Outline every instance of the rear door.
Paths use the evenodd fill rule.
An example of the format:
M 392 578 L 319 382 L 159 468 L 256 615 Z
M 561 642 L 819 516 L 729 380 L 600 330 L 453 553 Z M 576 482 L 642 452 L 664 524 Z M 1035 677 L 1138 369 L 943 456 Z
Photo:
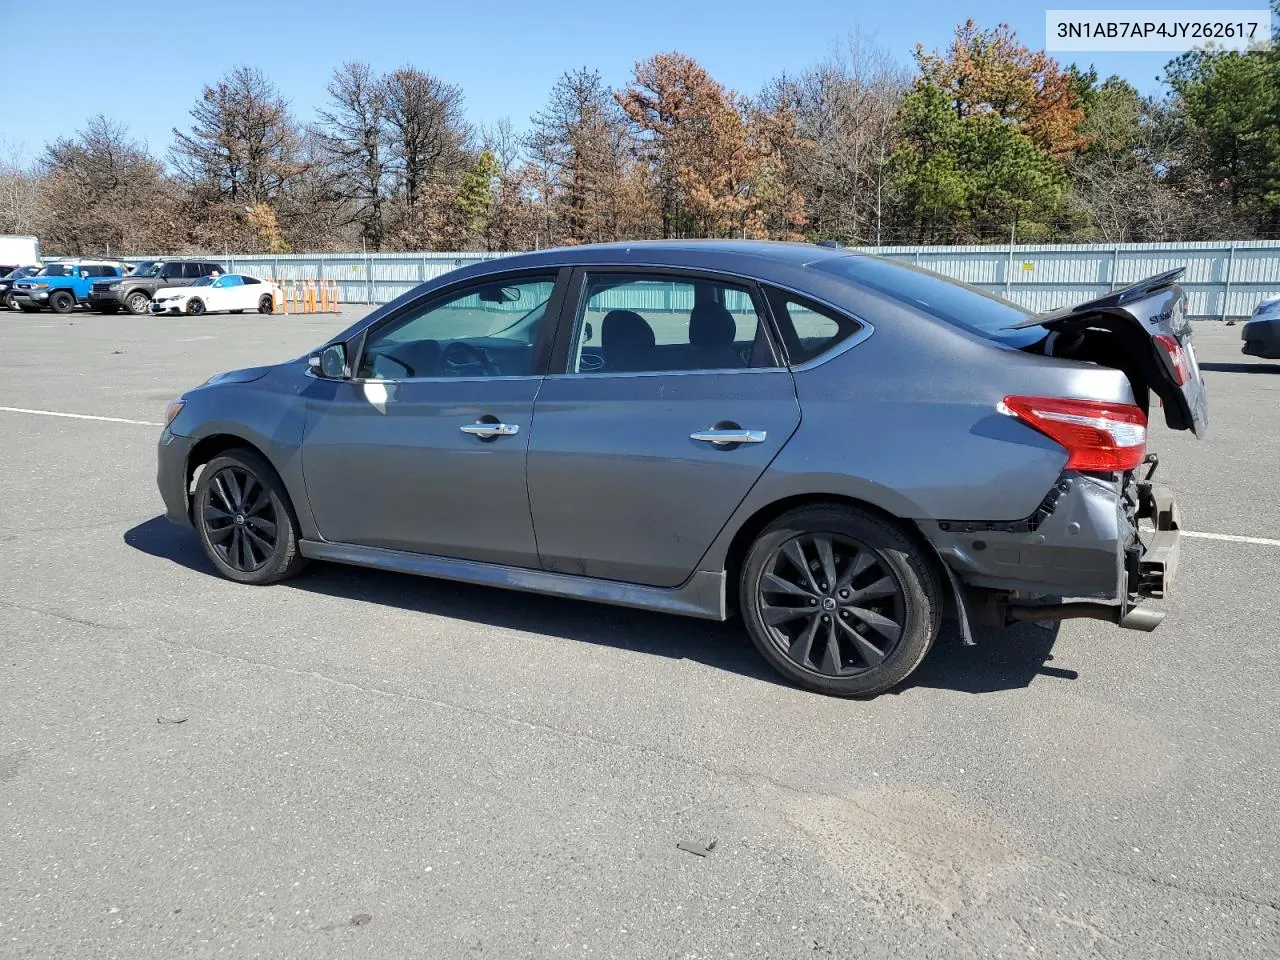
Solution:
M 686 580 L 725 523 L 798 426 L 800 414 L 791 373 L 782 364 L 766 325 L 760 292 L 751 283 L 680 271 L 611 268 L 574 271 L 552 368 L 537 396 L 527 469 L 530 503 L 542 566 L 549 570 L 670 588 Z

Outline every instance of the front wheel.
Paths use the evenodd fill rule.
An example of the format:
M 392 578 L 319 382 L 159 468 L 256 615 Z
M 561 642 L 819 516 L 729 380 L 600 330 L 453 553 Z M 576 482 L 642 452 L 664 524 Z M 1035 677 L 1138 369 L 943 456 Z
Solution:
M 763 530 L 746 554 L 740 582 L 739 600 L 744 621 L 755 647 L 780 674 L 808 689 L 841 697 L 872 696 L 896 686 L 914 671 L 930 649 L 941 627 L 941 585 L 919 546 L 895 524 L 858 508 L 831 505 L 800 508 L 783 515 Z
M 206 311 L 206 305 L 202 299 L 197 297 L 192 299 L 188 302 L 186 312 L 192 316 L 198 316 L 203 315 Z
M 131 314 L 138 315 L 147 313 L 150 297 L 144 292 L 136 292 L 128 295 L 125 301 L 125 307 Z
M 204 468 L 196 485 L 192 508 L 192 518 L 205 553 L 221 575 L 237 582 L 254 585 L 270 584 L 296 574 L 307 563 L 298 550 L 298 526 L 287 493 L 277 474 L 261 456 L 250 450 L 233 449 L 209 462 Z
M 50 296 L 49 301 L 50 308 L 57 314 L 67 314 L 71 313 L 75 305 L 75 298 L 68 291 L 57 291 Z

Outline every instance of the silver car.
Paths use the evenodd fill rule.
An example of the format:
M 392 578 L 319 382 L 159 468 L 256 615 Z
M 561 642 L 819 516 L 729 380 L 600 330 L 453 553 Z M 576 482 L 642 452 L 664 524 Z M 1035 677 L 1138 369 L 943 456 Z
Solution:
M 508 257 L 455 270 L 379 308 L 307 357 L 215 376 L 171 405 L 159 446 L 159 486 L 171 520 L 192 526 L 217 572 L 247 585 L 277 582 L 318 559 L 715 619 L 738 615 L 759 652 L 788 679 L 813 690 L 844 696 L 870 696 L 902 682 L 925 657 L 949 613 L 968 642 L 975 625 L 1086 616 L 1149 631 L 1163 616 L 1141 602 L 1169 591 L 1178 556 L 1178 511 L 1169 492 L 1151 483 L 1145 431 L 1152 392 L 1160 398 L 1167 425 L 1202 435 L 1208 415 L 1177 271 L 1045 316 L 913 267 L 839 249 L 800 244 L 688 241 L 589 246 Z

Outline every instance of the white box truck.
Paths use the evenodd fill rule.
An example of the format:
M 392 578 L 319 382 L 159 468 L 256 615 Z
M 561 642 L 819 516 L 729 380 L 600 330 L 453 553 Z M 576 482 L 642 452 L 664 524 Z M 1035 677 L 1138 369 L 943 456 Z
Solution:
M 0 277 L 19 267 L 31 265 L 41 264 L 39 240 L 34 236 L 0 235 Z

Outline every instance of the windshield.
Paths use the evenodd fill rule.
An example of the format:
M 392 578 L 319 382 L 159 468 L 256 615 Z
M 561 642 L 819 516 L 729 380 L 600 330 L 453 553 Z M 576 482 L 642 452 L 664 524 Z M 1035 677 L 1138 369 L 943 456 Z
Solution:
M 157 262 L 147 261 L 139 264 L 130 276 L 133 277 L 150 277 L 157 276 L 163 266 L 163 262 Z
M 812 263 L 814 269 L 850 280 L 917 309 L 937 319 L 992 341 L 1015 347 L 1029 346 L 1046 336 L 1040 326 L 1017 330 L 1006 329 L 1033 316 L 1031 312 L 1009 301 L 958 281 L 952 280 L 914 266 L 865 255 L 857 255 Z
M 74 265 L 61 263 L 47 264 L 37 275 L 45 277 L 65 277 L 73 275 Z
M 191 286 L 210 286 L 216 278 L 209 276 L 198 278 Z
M 37 268 L 30 266 L 25 266 L 14 269 L 3 277 L 3 279 L 14 280 L 31 276 L 37 273 Z

